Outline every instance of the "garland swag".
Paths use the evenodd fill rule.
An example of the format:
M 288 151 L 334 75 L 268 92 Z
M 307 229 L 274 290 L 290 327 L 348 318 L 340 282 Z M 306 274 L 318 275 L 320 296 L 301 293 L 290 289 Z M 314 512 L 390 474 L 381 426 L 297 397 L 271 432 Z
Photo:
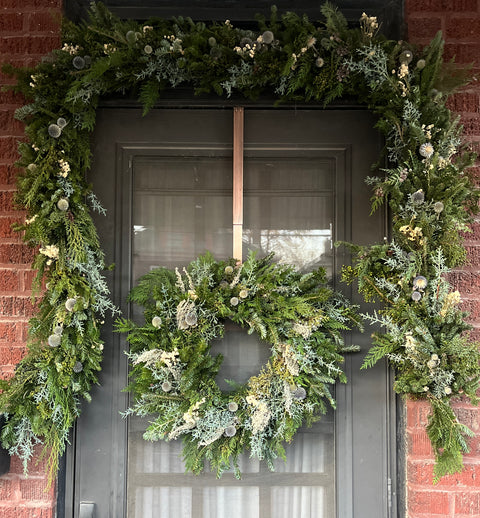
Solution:
M 385 356 L 396 370 L 395 389 L 398 393 L 429 400 L 432 409 L 427 429 L 436 456 L 435 479 L 462 469 L 462 452 L 469 451 L 465 439 L 473 433 L 457 420 L 450 402 L 462 395 L 477 404 L 480 359 L 477 344 L 470 342 L 458 292 L 450 287 L 445 274 L 466 260 L 461 237 L 477 208 L 478 196 L 468 171 L 475 158 L 461 142 L 461 128 L 445 105 L 448 94 L 464 83 L 466 74 L 442 60 L 443 42 L 440 34 L 423 50 L 404 42 L 390 41 L 379 35 L 376 18 L 362 15 L 359 28 L 349 28 L 344 17 L 328 2 L 321 9 L 323 21 L 315 24 L 290 12 L 278 18 L 275 8 L 269 21 L 259 17 L 259 31 L 236 29 L 229 21 L 219 24 L 194 23 L 191 19 L 151 20 L 144 24 L 116 19 L 102 4 L 92 4 L 89 20 L 76 25 L 66 20 L 63 26 L 63 48 L 54 51 L 32 70 L 3 67 L 17 77 L 16 91 L 23 93 L 29 103 L 17 110 L 16 117 L 25 122 L 29 142 L 20 143 L 18 200 L 27 210 L 26 222 L 18 227 L 29 244 L 40 247 L 33 266 L 38 270 L 36 286 L 46 279 L 46 289 L 38 304 L 38 314 L 30 321 L 29 350 L 11 379 L 1 384 L 0 411 L 8 417 L 1 438 L 12 454 L 20 454 L 26 467 L 36 443 L 43 442 L 52 476 L 68 439 L 68 435 L 100 367 L 102 352 L 99 330 L 104 311 L 114 311 L 102 273 L 104 261 L 89 210 L 104 211 L 85 181 L 91 153 L 89 138 L 95 124 L 96 108 L 101 97 L 112 94 L 136 95 L 147 113 L 165 89 L 190 84 L 197 94 L 214 92 L 222 97 L 235 93 L 252 99 L 264 92 L 280 100 L 316 101 L 326 104 L 345 95 L 366 104 L 378 117 L 377 128 L 385 135 L 387 166 L 367 180 L 372 187 L 372 211 L 387 202 L 392 214 L 391 241 L 369 247 L 354 247 L 354 264 L 344 269 L 345 280 L 357 279 L 365 299 L 383 302 L 383 308 L 365 318 L 384 327 L 373 335 L 375 345 L 364 360 L 366 368 Z

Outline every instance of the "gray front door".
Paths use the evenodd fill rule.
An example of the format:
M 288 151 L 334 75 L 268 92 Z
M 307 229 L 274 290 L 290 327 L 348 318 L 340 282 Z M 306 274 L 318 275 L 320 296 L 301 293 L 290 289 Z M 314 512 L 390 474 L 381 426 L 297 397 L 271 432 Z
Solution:
M 382 365 L 368 372 L 358 370 L 364 353 L 349 355 L 345 367 L 350 384 L 336 386 L 337 410 L 326 415 L 315 427 L 301 431 L 287 448 L 287 463 L 279 462 L 274 474 L 246 455 L 242 462 L 243 478 L 239 481 L 227 472 L 219 481 L 210 472 L 200 476 L 184 475 L 178 442 L 151 444 L 142 440 L 142 420 L 123 420 L 119 413 L 128 406 L 127 394 L 121 392 L 128 379 L 124 337 L 112 333 L 112 322 L 105 322 L 105 364 L 91 404 L 84 407 L 67 461 L 66 516 L 82 517 L 94 507 L 96 518 L 356 518 L 384 518 L 392 515 L 389 488 L 393 466 L 390 424 L 394 418 L 388 387 L 388 372 Z M 156 109 L 142 119 L 138 109 L 100 109 L 95 137 L 92 182 L 108 212 L 106 218 L 99 218 L 98 227 L 108 261 L 116 264 L 109 278 L 114 300 L 128 316 L 136 311 L 124 304 L 128 292 L 139 276 L 156 266 L 183 266 L 208 249 L 219 259 L 231 256 L 232 230 L 232 108 Z M 381 215 L 369 217 L 369 193 L 363 182 L 378 155 L 381 143 L 373 129 L 373 117 L 365 110 L 245 109 L 245 159 L 243 252 L 253 249 L 262 254 L 274 251 L 279 260 L 295 263 L 305 270 L 323 264 L 336 287 L 352 294 L 338 282 L 339 268 L 349 259 L 343 250 L 332 246 L 337 239 L 365 243 L 382 240 L 385 230 Z M 236 373 L 239 382 L 258 371 L 267 355 L 256 340 L 247 340 L 244 330 L 230 329 L 225 343 L 211 345 L 226 356 L 221 378 Z M 347 337 L 366 351 L 368 334 Z M 227 353 L 232 349 L 242 354 Z

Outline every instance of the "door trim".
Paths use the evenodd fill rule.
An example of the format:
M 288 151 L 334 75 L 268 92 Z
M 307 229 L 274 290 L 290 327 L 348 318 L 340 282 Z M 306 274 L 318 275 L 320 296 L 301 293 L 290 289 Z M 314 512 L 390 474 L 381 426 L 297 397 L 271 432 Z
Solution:
M 386 468 L 385 472 L 389 474 L 393 489 L 390 495 L 385 491 L 385 499 L 390 498 L 389 518 L 396 516 L 397 503 L 396 498 L 398 483 L 397 476 L 397 434 L 396 430 L 397 416 L 396 398 L 391 387 L 390 377 L 388 373 L 386 377 L 387 388 L 386 392 L 388 400 L 385 428 L 385 440 L 386 452 L 385 456 Z M 128 209 L 126 201 L 131 202 L 132 191 L 131 186 L 130 159 L 141 146 L 137 145 L 117 144 L 116 162 L 122 178 L 117 180 L 115 185 L 108 188 L 115 191 L 115 205 L 121 208 L 115 216 L 115 225 L 123 225 L 131 217 L 125 213 Z M 72 434 L 71 445 L 63 462 L 59 482 L 58 517 L 74 517 L 73 503 L 76 499 L 74 482 L 80 468 L 75 462 L 74 448 L 79 439 L 75 428 Z M 354 506 L 351 497 L 352 492 L 344 489 L 353 487 L 353 469 L 339 467 L 337 469 L 337 515 L 343 518 L 353 518 Z M 119 460 L 112 469 L 112 475 L 119 483 L 113 484 L 114 492 L 111 501 L 117 502 L 111 510 L 111 516 L 119 517 L 126 515 L 126 500 L 125 496 L 126 478 L 121 475 L 125 472 L 126 465 L 124 460 Z M 352 423 L 337 423 L 338 443 L 343 443 L 342 449 L 354 444 Z M 115 256 L 121 258 L 121 262 L 130 269 L 130 258 L 129 247 L 124 245 L 122 236 L 115 244 Z M 121 276 L 116 276 L 112 289 L 113 300 L 125 300 L 125 290 L 122 286 Z M 338 388 L 337 397 L 343 398 L 346 405 L 352 406 L 352 395 L 350 385 L 342 385 Z M 127 428 L 126 421 L 121 421 L 125 424 L 114 429 L 113 444 L 120 444 L 126 438 Z M 126 395 L 120 391 L 124 386 L 117 377 L 116 395 L 112 393 L 112 397 L 116 398 L 119 405 L 126 405 Z M 128 366 L 126 356 L 121 354 L 115 365 L 116 372 L 122 372 L 126 378 Z M 352 185 L 346 180 L 344 196 L 352 194 Z M 113 338 L 115 346 L 111 349 L 120 348 L 121 338 L 116 334 Z M 174 142 L 167 147 L 173 152 L 179 149 Z M 345 240 L 351 240 L 351 228 L 345 232 Z M 197 146 L 192 148 L 192 154 L 207 147 Z M 109 320 L 105 326 L 105 330 L 111 329 L 114 323 Z M 347 377 L 352 368 L 351 363 L 345 366 Z M 250 148 L 246 152 L 260 151 L 264 148 Z M 226 146 L 218 146 L 217 151 L 227 151 Z M 338 145 L 339 159 L 342 155 L 342 145 Z M 221 109 L 215 102 L 210 108 Z M 308 110 L 317 109 L 317 107 L 308 107 Z M 96 397 L 95 388 L 91 397 Z M 62 506 L 62 493 L 65 501 Z M 350 502 L 346 496 L 346 492 L 350 497 Z M 130 196 L 129 200 L 121 197 Z M 345 263 L 345 256 L 340 259 Z M 59 487 L 64 484 L 64 491 Z M 345 202 L 346 208 L 351 205 Z M 347 152 L 343 145 L 343 153 Z M 258 109 L 253 105 L 251 109 Z M 336 239 L 341 238 L 337 234 Z

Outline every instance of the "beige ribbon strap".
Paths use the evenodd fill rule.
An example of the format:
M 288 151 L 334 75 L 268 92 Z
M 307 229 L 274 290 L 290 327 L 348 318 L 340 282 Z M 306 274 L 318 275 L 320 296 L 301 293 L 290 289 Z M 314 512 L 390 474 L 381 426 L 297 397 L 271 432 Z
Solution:
M 240 262 L 242 261 L 242 245 L 243 223 L 243 159 L 244 137 L 244 107 L 234 107 L 233 112 L 233 257 Z

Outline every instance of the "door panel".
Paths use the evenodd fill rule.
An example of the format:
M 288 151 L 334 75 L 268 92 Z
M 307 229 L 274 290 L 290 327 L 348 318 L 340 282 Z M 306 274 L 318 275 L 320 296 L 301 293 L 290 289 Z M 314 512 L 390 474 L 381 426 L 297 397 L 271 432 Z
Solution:
M 329 517 L 382 518 L 388 516 L 387 485 L 389 474 L 389 411 L 388 372 L 381 366 L 367 373 L 358 371 L 363 355 L 349 355 L 345 366 L 350 382 L 336 388 L 338 410 L 325 416 L 314 428 L 299 432 L 287 450 L 287 463 L 279 462 L 273 475 L 259 463 L 244 457 L 240 482 L 227 472 L 218 482 L 211 473 L 197 477 L 183 474 L 179 442 L 151 444 L 142 440 L 142 421 L 133 419 L 128 426 L 118 413 L 127 407 L 127 396 L 119 391 L 128 383 L 124 338 L 111 332 L 111 322 L 105 323 L 105 357 L 100 386 L 93 391 L 93 403 L 84 408 L 68 460 L 73 480 L 67 488 L 66 516 L 78 517 L 80 502 L 96 502 L 96 518 L 198 517 L 321 518 Z M 179 267 L 209 249 L 219 258 L 231 256 L 232 114 L 230 110 L 205 109 L 191 110 L 157 109 L 143 118 L 133 109 L 100 109 L 95 139 L 92 181 L 109 214 L 98 220 L 98 227 L 108 260 L 117 265 L 110 277 L 114 300 L 128 316 L 130 309 L 125 304 L 126 295 L 137 278 L 154 266 Z M 367 111 L 277 110 L 248 110 L 245 115 L 244 256 L 250 248 L 264 254 L 273 249 L 281 261 L 294 262 L 307 270 L 319 265 L 326 267 L 336 285 L 339 266 L 348 260 L 344 252 L 330 247 L 333 240 L 346 240 L 366 243 L 380 240 L 384 233 L 382 217 L 368 218 L 369 193 L 363 182 L 379 152 L 380 142 Z M 247 378 L 268 356 L 255 339 L 244 346 L 251 363 L 243 366 Z M 228 344 L 212 344 L 213 350 L 227 351 L 227 362 L 219 376 L 227 377 L 238 370 L 238 359 L 228 353 Z M 243 340 L 244 331 L 231 329 L 228 333 L 234 343 Z M 354 336 L 354 342 L 368 348 L 368 336 Z

